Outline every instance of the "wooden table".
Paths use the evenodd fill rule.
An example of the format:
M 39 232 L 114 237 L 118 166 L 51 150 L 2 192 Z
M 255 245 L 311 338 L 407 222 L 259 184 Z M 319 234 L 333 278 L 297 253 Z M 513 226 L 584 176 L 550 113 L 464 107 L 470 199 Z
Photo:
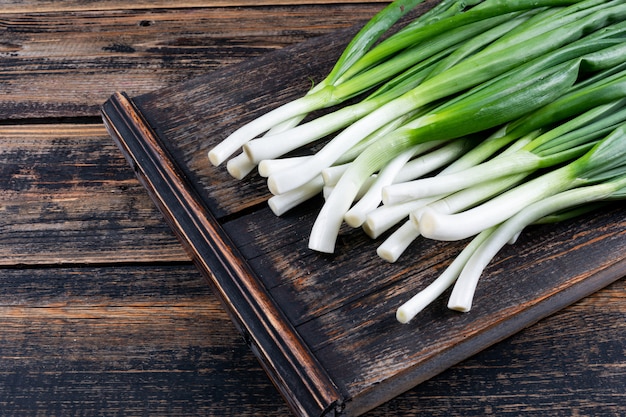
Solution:
M 366 19 L 382 7 L 382 3 L 268 1 L 230 0 L 170 2 L 141 0 L 136 2 L 67 0 L 59 1 L 3 1 L 0 7 L 0 252 L 0 409 L 3 415 L 150 415 L 289 416 L 289 409 L 174 236 L 104 128 L 99 113 L 100 106 L 115 90 L 137 95 L 182 82 L 193 77 L 295 43 L 345 27 Z M 481 416 L 498 415 L 575 416 L 617 416 L 626 414 L 626 280 L 622 280 L 474 356 L 365 415 L 370 416 Z

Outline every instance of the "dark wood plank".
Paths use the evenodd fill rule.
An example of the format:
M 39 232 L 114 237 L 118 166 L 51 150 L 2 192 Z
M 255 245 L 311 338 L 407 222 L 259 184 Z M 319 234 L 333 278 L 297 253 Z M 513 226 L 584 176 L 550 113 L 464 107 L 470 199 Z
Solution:
M 624 369 L 623 336 L 626 329 L 624 299 L 626 280 L 623 279 L 596 293 L 478 354 L 374 410 L 365 416 L 406 415 L 419 417 L 434 416 L 576 416 L 621 416 L 625 407 L 626 374 Z
M 188 261 L 188 257 L 120 153 L 102 125 L 66 124 L 49 125 L 0 126 L 0 177 L 3 181 L 0 191 L 0 229 L 3 233 L 0 248 L 0 266 L 23 265 L 119 262 Z
M 366 237 L 344 237 L 349 249 L 329 259 L 307 253 L 305 233 L 300 230 L 301 239 L 279 244 L 278 232 L 288 233 L 297 224 L 312 224 L 311 216 L 292 218 L 270 222 L 268 213 L 250 215 L 225 225 L 237 243 L 254 238 L 259 242 L 250 261 L 259 277 L 269 284 L 270 291 L 320 360 L 331 372 L 336 381 L 349 381 L 344 390 L 356 393 L 385 385 L 385 378 L 394 378 L 396 372 L 411 372 L 407 366 L 413 361 L 426 370 L 432 367 L 432 372 L 456 350 L 466 356 L 489 335 L 497 341 L 513 328 L 521 325 L 515 320 L 529 320 L 526 325 L 533 323 L 532 316 L 540 317 L 555 311 L 532 312 L 537 308 L 557 309 L 563 296 L 577 298 L 562 287 L 564 277 L 577 277 L 568 283 L 572 291 L 588 294 L 601 286 L 595 286 L 596 274 L 603 275 L 602 269 L 614 265 L 617 270 L 609 273 L 621 278 L 625 272 L 623 258 L 626 248 L 624 237 L 626 222 L 622 207 L 615 207 L 612 211 L 561 224 L 532 229 L 514 246 L 507 247 L 490 266 L 477 291 L 474 310 L 471 314 L 463 315 L 447 310 L 444 297 L 424 312 L 408 327 L 397 326 L 392 311 L 411 294 L 427 285 L 461 248 L 460 244 L 422 242 L 412 247 L 407 256 L 395 264 L 382 266 L 375 256 L 363 255 L 363 248 L 373 254 L 373 246 Z M 538 296 L 546 299 L 542 304 L 533 299 Z M 470 341 L 473 337 L 477 339 L 474 347 Z M 416 331 L 421 336 L 413 341 Z M 556 285 L 554 290 L 546 282 Z M 511 316 L 513 323 L 506 323 Z M 600 239 L 604 244 L 596 246 Z
M 338 2 L 334 0 L 307 0 L 295 2 L 291 0 L 207 0 L 187 0 L 174 3 L 167 0 L 141 0 L 131 3 L 119 0 L 90 1 L 86 0 L 30 0 L 26 1 L 14 0 L 3 1 L 3 13 L 24 13 L 35 12 L 40 13 L 61 11 L 68 12 L 83 11 L 130 10 L 187 8 L 202 7 L 219 7 L 264 6 L 318 4 L 344 4 L 355 3 L 359 4 L 372 3 L 387 3 L 380 0 L 342 0 Z
M 218 219 L 264 204 L 270 195 L 266 186 L 266 180 L 255 174 L 233 187 L 233 178 L 221 167 L 216 168 L 211 165 L 206 155 L 211 145 L 221 140 L 237 126 L 263 112 L 268 111 L 285 101 L 300 96 L 310 88 L 311 83 L 320 81 L 335 61 L 352 35 L 356 32 L 356 28 L 349 28 L 317 42 L 313 40 L 290 48 L 285 48 L 268 55 L 211 73 L 204 77 L 196 77 L 185 83 L 184 89 L 179 85 L 135 97 L 134 101 L 141 111 L 149 115 L 150 128 L 154 129 L 158 136 L 164 138 L 177 137 L 177 143 L 163 142 L 175 159 L 184 158 L 189 161 L 180 167 L 203 199 L 211 200 L 210 209 Z M 179 111 L 183 102 L 186 107 L 185 116 L 174 119 L 170 116 Z M 315 51 L 315 59 L 309 59 L 305 52 Z M 151 118 L 170 121 L 163 123 L 151 123 Z M 233 77 L 234 72 L 246 75 L 241 77 Z M 283 70 L 285 66 L 289 67 L 289 72 Z
M 283 417 L 290 412 L 198 271 L 190 265 L 156 266 L 141 265 L 136 267 L 95 267 L 16 269 L 0 269 L 2 284 L 0 295 L 0 334 L 2 369 L 0 373 L 0 401 L 5 415 L 99 415 L 104 410 L 129 416 L 214 415 Z M 617 416 L 626 405 L 624 397 L 625 381 L 623 349 L 626 279 L 620 281 L 448 370 L 367 413 L 366 417 L 389 416 L 569 416 L 574 415 Z
M 0 31 L 0 56 L 3 68 L 0 78 L 4 90 L 0 98 L 0 119 L 97 116 L 101 104 L 115 91 L 124 90 L 135 96 L 180 83 L 218 68 L 349 26 L 368 18 L 381 8 L 380 4 L 340 4 L 333 7 L 333 14 L 324 13 L 324 6 L 306 4 L 295 7 L 195 7 L 178 3 L 174 9 L 148 8 L 134 4 L 121 10 L 115 9 L 119 2 L 67 2 L 88 4 L 90 10 L 68 13 L 60 10 L 38 11 L 39 1 L 30 5 L 34 12 L 10 13 L 5 4 L 0 11 L 0 26 L 7 29 Z
M 191 264 L 184 265 L 107 268 L 96 267 L 17 269 L 0 269 L 2 288 L 0 292 L 0 361 L 0 403 L 3 415 L 93 415 L 110 414 L 163 416 L 168 415 L 284 415 L 289 412 L 279 395 L 202 277 Z
M 300 416 L 313 416 L 332 415 L 341 407 L 342 399 L 334 384 L 312 354 L 263 286 L 255 277 L 226 234 L 221 229 L 215 218 L 208 212 L 192 189 L 184 185 L 185 181 L 137 109 L 124 95 L 118 94 L 103 106 L 103 117 L 107 128 L 129 162 L 135 169 L 139 178 L 201 271 L 205 271 L 208 280 L 224 304 L 238 328 L 246 339 L 293 412 Z M 129 141 L 130 137 L 145 139 Z

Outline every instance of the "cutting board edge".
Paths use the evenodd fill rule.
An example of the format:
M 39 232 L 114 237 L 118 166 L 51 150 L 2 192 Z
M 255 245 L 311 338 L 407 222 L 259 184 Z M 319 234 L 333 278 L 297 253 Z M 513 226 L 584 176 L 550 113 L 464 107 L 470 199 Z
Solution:
M 294 414 L 298 416 L 332 416 L 341 412 L 345 400 L 335 384 L 282 313 L 269 294 L 255 279 L 254 275 L 213 215 L 202 207 L 198 197 L 186 182 L 139 110 L 125 93 L 117 92 L 102 105 L 101 112 L 105 127 L 133 169 L 136 175 L 195 264 L 205 277 L 239 331 Z M 207 257 L 202 254 L 211 251 L 213 262 L 207 262 Z M 158 190 L 163 186 L 171 195 L 164 195 Z M 167 201 L 173 202 L 178 206 L 173 208 Z M 154 181 L 164 181 L 157 185 Z M 173 178 L 174 183 L 167 182 Z

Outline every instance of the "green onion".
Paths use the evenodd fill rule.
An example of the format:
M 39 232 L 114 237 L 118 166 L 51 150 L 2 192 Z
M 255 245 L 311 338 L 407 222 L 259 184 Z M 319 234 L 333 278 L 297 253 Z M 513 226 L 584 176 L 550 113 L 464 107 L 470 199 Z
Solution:
M 345 173 L 322 208 L 313 226 L 309 240 L 309 248 L 323 252 L 333 252 L 336 238 L 344 216 L 365 179 L 379 169 L 403 149 L 422 140 L 443 140 L 460 137 L 499 125 L 520 116 L 520 111 L 537 108 L 553 100 L 574 84 L 578 75 L 578 66 L 571 66 L 557 71 L 553 70 L 522 80 L 506 80 L 494 85 L 490 95 L 484 89 L 475 97 L 470 94 L 467 98 L 447 107 L 443 111 L 426 115 L 374 143 L 359 156 Z M 308 165 L 315 156 L 301 165 Z M 362 119 L 351 127 L 356 126 L 366 119 Z
M 436 299 L 456 281 L 462 269 L 474 252 L 489 235 L 489 230 L 472 240 L 469 244 L 452 262 L 438 278 L 399 307 L 396 312 L 396 317 L 399 322 L 406 324 L 427 306 Z
M 402 323 L 407 323 L 451 286 L 455 285 L 448 301 L 448 308 L 459 311 L 466 312 L 470 310 L 478 281 L 485 268 L 503 246 L 515 239 L 518 234 L 528 226 L 548 216 L 573 207 L 583 206 L 583 210 L 571 210 L 570 214 L 578 215 L 589 211 L 588 203 L 593 202 L 626 199 L 626 173 L 598 184 L 580 187 L 558 193 L 528 206 L 501 224 L 484 230 L 474 238 L 461 252 L 438 278 L 399 307 L 396 312 L 396 319 Z
M 518 67 L 521 64 L 543 55 L 580 37 L 584 31 L 599 27 L 611 18 L 619 18 L 626 14 L 626 5 L 594 12 L 573 22 L 556 28 L 546 33 L 542 30 L 532 30 L 531 32 L 541 34 L 529 39 L 526 33 L 518 35 L 525 41 L 519 42 L 508 41 L 505 43 L 515 49 L 515 53 L 497 46 L 497 41 L 493 44 L 449 69 L 425 81 L 412 90 L 384 105 L 351 125 L 339 134 L 302 166 L 285 171 L 269 178 L 268 185 L 273 194 L 277 194 L 298 186 L 314 177 L 324 168 L 331 165 L 336 158 L 367 135 L 401 115 L 432 103 L 438 100 L 488 81 Z M 504 88 L 505 82 L 500 81 L 497 87 L 484 87 L 488 94 L 498 88 Z M 559 66 L 554 66 L 543 71 L 555 71 Z M 514 78 L 512 73 L 507 82 L 511 83 Z M 552 41 L 546 43 L 544 36 Z
M 438 279 L 398 309 L 396 317 L 404 324 L 457 281 L 448 307 L 468 311 L 478 279 L 488 262 L 506 242 L 512 243 L 527 225 L 538 222 L 557 221 L 584 213 L 609 200 L 626 198 L 626 3 L 622 0 L 443 0 L 429 11 L 398 28 L 398 21 L 423 0 L 397 0 L 383 9 L 352 39 L 327 76 L 297 100 L 281 105 L 239 128 L 209 152 L 209 160 L 216 166 L 227 160 L 227 170 L 236 178 L 243 178 L 254 170 L 267 179 L 270 209 L 278 216 L 321 193 L 325 199 L 309 235 L 309 249 L 332 254 L 342 224 L 360 228 L 374 240 L 396 227 L 376 249 L 379 257 L 394 263 L 416 238 L 455 240 L 475 237 Z M 296 157 L 289 154 L 307 147 L 317 150 Z
M 559 192 L 576 187 L 597 183 L 613 176 L 618 175 L 626 169 L 626 126 L 622 125 L 605 138 L 596 144 L 591 150 L 571 163 L 542 175 L 469 210 L 459 213 L 450 215 L 440 213 L 426 207 L 417 219 L 422 236 L 439 240 L 458 240 L 473 236 L 483 230 L 501 223 L 525 207 Z
M 577 188 L 556 194 L 528 206 L 492 231 L 486 233 L 477 240 L 478 246 L 466 262 L 457 279 L 448 303 L 450 309 L 466 312 L 471 309 L 472 301 L 477 282 L 485 267 L 503 246 L 517 235 L 528 225 L 541 218 L 557 211 L 596 201 L 604 201 L 612 199 L 622 199 L 626 197 L 626 176 L 595 185 Z
M 387 186 L 383 191 L 383 200 L 387 204 L 391 204 L 417 198 L 422 198 L 443 193 L 452 193 L 487 180 L 518 173 L 530 174 L 536 170 L 546 168 L 569 161 L 585 152 L 599 139 L 619 124 L 626 121 L 626 101 L 624 99 L 592 109 L 569 121 L 539 136 L 516 151 L 474 166 L 470 168 L 450 174 Z
M 249 141 L 242 146 L 253 165 L 265 159 L 276 158 L 335 132 L 353 123 L 367 114 L 414 88 L 427 78 L 451 65 L 448 60 L 441 60 L 453 52 L 458 52 L 452 57 L 456 61 L 470 55 L 490 41 L 513 29 L 526 20 L 527 16 L 511 17 L 507 15 L 494 17 L 483 21 L 472 23 L 435 37 L 426 44 L 410 48 L 392 59 L 372 69 L 356 75 L 351 79 L 334 88 L 333 95 L 345 99 L 361 91 L 367 86 L 375 84 L 401 69 L 407 67 L 406 71 L 387 82 L 365 99 L 353 105 L 344 107 L 336 111 L 284 132 Z M 468 38 L 471 42 L 463 43 Z
M 378 39 L 385 33 L 403 16 L 424 0 L 396 0 L 382 10 L 361 29 L 348 45 L 327 77 L 304 96 L 267 113 L 238 129 L 209 152 L 209 160 L 215 165 L 219 165 L 250 140 L 275 127 L 291 120 L 299 120 L 311 111 L 332 106 L 341 102 L 350 97 L 339 97 L 334 92 L 334 87 L 342 84 L 338 77 L 345 76 L 346 71 L 355 66 Z M 428 13 L 417 18 L 414 22 L 415 28 L 428 22 L 436 20 L 438 15 L 447 15 L 450 3 L 465 3 L 444 1 L 440 7 L 435 7 Z M 350 95 L 357 94 L 351 90 Z

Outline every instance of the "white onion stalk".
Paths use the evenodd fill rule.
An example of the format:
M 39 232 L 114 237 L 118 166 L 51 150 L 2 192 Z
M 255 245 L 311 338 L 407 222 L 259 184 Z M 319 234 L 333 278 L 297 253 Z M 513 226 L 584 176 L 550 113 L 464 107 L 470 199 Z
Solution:
M 265 136 L 261 138 L 251 140 L 243 145 L 243 149 L 247 156 L 253 163 L 257 163 L 265 159 L 275 159 L 293 150 L 300 148 L 326 136 L 331 133 L 346 127 L 364 116 L 380 106 L 377 100 L 366 100 L 355 105 L 344 107 L 332 113 L 327 114 L 282 133 Z
M 251 161 L 249 157 L 243 151 L 240 154 L 232 158 L 227 161 L 227 170 L 230 175 L 236 179 L 241 180 L 256 168 L 257 164 Z
M 616 129 L 604 139 L 599 142 L 587 153 L 574 161 L 562 167 L 549 172 L 514 188 L 478 206 L 463 212 L 449 215 L 427 208 L 423 210 L 419 219 L 420 231 L 424 237 L 440 240 L 460 240 L 476 235 L 483 230 L 501 223 L 517 213 L 525 207 L 551 195 L 573 188 L 593 183 L 603 179 L 607 175 L 626 166 L 626 125 L 622 125 Z
M 272 196 L 268 201 L 269 206 L 274 214 L 279 217 L 296 206 L 318 195 L 323 190 L 323 179 L 319 176 L 303 185 L 284 194 Z
M 448 302 L 448 308 L 464 312 L 470 311 L 476 288 L 479 279 L 487 265 L 506 244 L 513 240 L 529 225 L 544 217 L 562 210 L 596 201 L 601 201 L 613 198 L 623 198 L 626 191 L 626 175 L 615 180 L 599 184 L 572 189 L 554 195 L 530 205 L 522 210 L 500 225 L 495 227 L 487 232 L 483 232 L 475 238 L 478 243 L 478 247 L 467 260 L 454 286 Z
M 258 165 L 258 169 L 260 177 L 268 177 L 274 173 L 284 169 L 290 167 L 300 164 L 311 156 L 297 156 L 299 157 L 294 157 L 274 159 L 269 159 L 261 161 Z
M 231 134 L 209 151 L 208 156 L 211 163 L 216 166 L 221 164 L 246 143 L 252 139 L 266 132 L 275 126 L 291 119 L 310 112 L 312 108 L 317 108 L 329 101 L 329 96 L 326 94 L 314 94 L 312 89 L 312 94 L 308 94 L 300 98 L 285 104 L 273 110 L 266 113 L 249 123 L 244 125 Z M 326 91 L 330 92 L 330 88 Z
M 340 156 L 367 136 L 398 117 L 398 106 L 408 106 L 408 98 L 395 100 L 380 107 L 368 115 L 352 124 L 336 136 L 308 160 L 298 166 L 286 169 L 268 177 L 268 187 L 272 194 L 280 194 L 307 182 L 322 172 L 322 170 L 334 164 Z
M 341 177 L 349 167 L 351 162 L 368 146 L 377 140 L 392 132 L 396 129 L 400 127 L 415 115 L 412 113 L 408 113 L 392 121 L 368 136 L 341 156 L 336 162 L 336 164 L 323 169 L 321 173 L 326 186 L 335 186 Z M 425 145 L 424 150 L 428 149 L 430 145 Z M 360 193 L 362 196 L 364 193 Z
M 409 216 L 409 220 L 397 231 L 391 234 L 379 247 L 377 252 L 381 257 L 389 262 L 395 262 L 415 239 L 420 236 L 419 220 L 424 209 L 429 208 L 444 213 L 454 213 L 472 206 L 492 197 L 518 183 L 522 181 L 527 175 L 519 174 L 494 179 L 436 200 L 427 205 L 423 205 L 410 212 Z M 412 225 L 412 229 L 408 227 L 407 223 Z
M 373 239 L 377 238 L 402 220 L 408 218 L 410 213 L 432 202 L 444 197 L 445 195 L 425 199 L 413 200 L 401 204 L 389 205 L 385 204 L 368 213 L 365 221 L 361 227 L 367 235 Z
M 413 220 L 418 221 L 420 230 L 424 237 L 437 240 L 450 241 L 460 240 L 471 237 L 506 220 L 526 206 L 568 188 L 581 185 L 583 182 L 576 179 L 570 167 L 566 166 L 558 170 L 546 174 L 540 178 L 527 182 L 476 207 L 459 213 L 451 214 L 439 211 L 425 206 Z
M 377 176 L 378 175 L 374 174 L 369 177 L 365 179 L 354 199 L 356 202 L 361 198 L 367 193 L 372 184 L 376 181 Z M 324 200 L 327 200 L 334 190 L 336 184 L 332 185 L 327 185 L 325 184 L 322 191 Z
M 326 168 L 322 170 L 321 174 L 324 180 L 325 186 L 335 186 L 341 177 L 346 171 L 351 163 L 346 163 L 344 164 L 334 165 Z
M 447 165 L 457 160 L 468 152 L 476 142 L 466 138 L 462 138 L 457 140 L 453 140 L 449 143 L 426 154 L 418 156 L 407 162 L 400 170 L 394 179 L 393 183 L 399 183 L 409 181 L 421 177 Z M 382 189 L 381 191 L 381 199 L 382 197 Z
M 382 244 L 378 246 L 376 251 L 378 256 L 390 263 L 395 263 L 413 241 L 417 239 L 420 235 L 419 229 L 415 223 L 409 220 L 407 220 L 386 239 L 384 240 Z
M 468 244 L 439 277 L 426 287 L 400 306 L 396 312 L 396 319 L 401 323 L 406 324 L 425 308 L 435 300 L 456 281 L 463 267 L 471 255 L 479 246 L 482 240 L 488 236 L 486 231 L 480 238 L 478 237 Z
M 241 180 L 256 168 L 258 164 L 249 158 L 249 157 L 245 152 L 241 152 L 239 155 L 227 161 L 227 171 L 235 178 Z M 299 124 L 299 122 L 306 116 L 302 115 L 299 115 L 282 122 L 274 126 L 266 132 L 266 135 L 275 135 L 288 130 Z
M 402 169 L 410 159 L 416 155 L 426 152 L 441 145 L 442 141 L 433 141 L 419 144 L 397 156 L 386 165 L 378 175 L 367 191 L 359 200 L 344 216 L 346 223 L 352 227 L 360 227 L 366 219 L 367 214 L 379 206 L 382 200 L 382 189 L 386 186 L 392 183 Z

